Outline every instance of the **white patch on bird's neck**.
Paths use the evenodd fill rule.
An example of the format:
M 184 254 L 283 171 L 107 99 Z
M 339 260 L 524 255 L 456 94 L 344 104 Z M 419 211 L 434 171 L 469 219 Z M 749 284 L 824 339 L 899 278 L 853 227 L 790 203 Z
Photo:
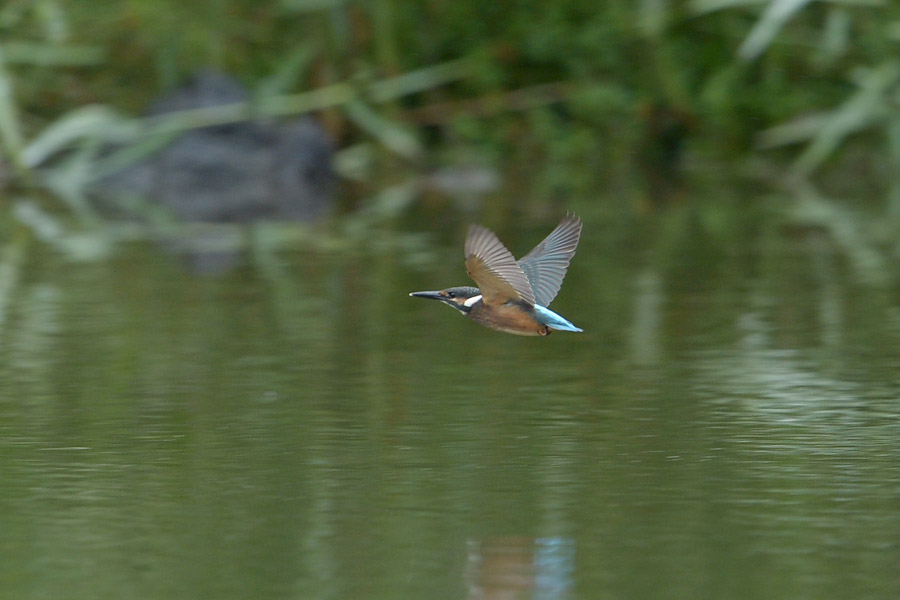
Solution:
M 470 308 L 475 304 L 482 299 L 482 295 L 477 295 L 472 297 L 465 300 L 464 305 L 465 307 Z

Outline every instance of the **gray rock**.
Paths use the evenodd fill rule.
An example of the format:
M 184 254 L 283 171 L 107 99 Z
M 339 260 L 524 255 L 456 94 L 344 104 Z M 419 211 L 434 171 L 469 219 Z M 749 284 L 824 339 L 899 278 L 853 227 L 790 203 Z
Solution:
M 135 194 L 163 207 L 177 218 L 187 221 L 214 222 L 248 222 L 260 219 L 312 221 L 327 213 L 331 207 L 334 184 L 332 144 L 323 128 L 310 117 L 281 121 L 245 122 L 213 126 L 186 132 L 156 154 L 98 182 L 95 191 L 105 204 L 115 206 L 116 194 Z M 153 104 L 149 111 L 151 115 L 245 101 L 248 94 L 236 81 L 221 73 L 204 71 L 195 75 L 188 83 Z

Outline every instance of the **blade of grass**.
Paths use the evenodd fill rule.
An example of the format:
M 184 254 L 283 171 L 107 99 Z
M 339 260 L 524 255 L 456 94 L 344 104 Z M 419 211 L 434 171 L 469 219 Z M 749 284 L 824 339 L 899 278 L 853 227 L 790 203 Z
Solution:
M 399 155 L 412 160 L 419 158 L 423 152 L 421 145 L 416 137 L 409 130 L 397 123 L 385 118 L 360 101 L 352 100 L 343 106 L 346 115 L 359 127 L 370 134 L 382 143 L 385 147 Z
M 818 112 L 813 114 L 804 115 L 781 124 L 769 128 L 759 133 L 756 146 L 761 149 L 768 149 L 808 141 L 816 136 L 820 132 L 832 113 L 828 112 Z
M 65 12 L 59 2 L 55 0 L 36 0 L 35 5 L 35 12 L 44 28 L 46 38 L 54 42 L 60 42 L 64 40 L 69 36 L 68 27 L 68 22 L 66 18 Z
M 100 149 L 99 143 L 94 140 L 85 140 L 76 150 L 68 154 L 62 162 L 43 174 L 42 180 L 50 190 L 66 203 L 73 212 L 86 222 L 93 224 L 97 224 L 98 218 L 91 204 L 85 197 L 86 184 L 91 180 L 91 175 L 96 157 Z
M 761 5 L 765 4 L 768 0 L 692 0 L 689 4 L 689 8 L 692 13 L 699 15 L 729 9 L 744 7 Z
M 257 97 L 262 98 L 270 97 L 284 93 L 291 89 L 307 70 L 315 54 L 315 48 L 311 45 L 304 45 L 297 48 L 280 62 L 277 69 L 270 75 L 262 80 L 257 87 Z
M 20 127 L 20 122 L 17 105 L 15 103 L 13 91 L 13 82 L 7 69 L 2 46 L 0 46 L 0 137 L 6 153 L 10 158 L 16 170 L 22 173 L 26 172 L 22 156 L 24 140 Z
M 151 156 L 171 142 L 178 134 L 170 133 L 151 135 L 138 139 L 135 143 L 127 144 L 97 159 L 93 166 L 91 180 L 99 179 L 117 172 Z
M 767 7 L 758 21 L 739 48 L 737 52 L 739 59 L 749 62 L 756 59 L 764 52 L 790 18 L 814 0 L 772 0 Z
M 105 53 L 98 47 L 83 45 L 55 45 L 18 42 L 11 42 L 4 45 L 5 54 L 7 63 L 40 66 L 91 66 L 101 63 L 105 58 Z
M 279 3 L 281 9 L 286 11 L 299 13 L 314 12 L 338 8 L 344 5 L 347 0 L 281 0 Z
M 37 238 L 59 251 L 68 259 L 78 261 L 87 261 L 100 259 L 108 255 L 111 239 L 97 230 L 79 233 L 70 233 L 63 228 L 59 221 L 39 208 L 32 202 L 24 200 L 17 203 L 14 207 L 13 214 L 19 222 L 30 228 Z
M 134 138 L 137 133 L 135 121 L 121 117 L 108 107 L 97 105 L 90 105 L 73 110 L 52 123 L 30 142 L 22 153 L 23 163 L 29 168 L 38 167 L 56 154 L 71 147 L 73 143 L 85 138 L 94 138 L 112 143 L 121 143 Z
M 900 63 L 889 61 L 877 67 L 864 72 L 858 91 L 834 111 L 817 133 L 810 144 L 792 167 L 801 174 L 808 174 L 817 168 L 839 145 L 844 138 L 853 133 L 865 128 L 889 114 L 891 109 L 891 104 L 886 97 L 887 92 L 895 86 L 900 78 Z
M 374 82 L 369 88 L 369 97 L 376 102 L 387 102 L 404 96 L 434 88 L 450 82 L 466 78 L 471 75 L 470 61 L 466 59 L 459 59 L 412 71 L 395 77 Z
M 692 0 L 688 5 L 691 12 L 698 15 L 730 9 L 760 6 L 772 3 L 772 0 Z M 842 6 L 856 6 L 869 7 L 882 6 L 886 4 L 887 0 L 827 0 L 821 3 Z

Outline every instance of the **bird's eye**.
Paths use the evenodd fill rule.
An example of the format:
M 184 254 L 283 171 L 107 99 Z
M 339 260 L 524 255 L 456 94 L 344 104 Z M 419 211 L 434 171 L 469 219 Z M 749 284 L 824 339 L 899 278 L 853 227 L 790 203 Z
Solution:
M 456 293 L 452 291 L 447 291 L 446 295 L 450 298 L 454 298 L 456 297 Z

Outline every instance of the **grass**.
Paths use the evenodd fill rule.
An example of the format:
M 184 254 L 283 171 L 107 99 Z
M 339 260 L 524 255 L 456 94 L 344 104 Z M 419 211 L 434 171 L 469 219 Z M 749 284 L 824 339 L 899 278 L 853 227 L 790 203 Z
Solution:
M 0 8 L 0 30 L 9 38 L 0 47 L 0 141 L 14 191 L 49 189 L 60 206 L 31 201 L 24 213 L 11 201 L 0 219 L 22 221 L 22 214 L 56 214 L 63 206 L 80 227 L 110 227 L 94 211 L 83 190 L 94 179 L 148 155 L 183 130 L 245 120 L 315 112 L 342 141 L 337 163 L 362 199 L 349 221 L 388 221 L 406 213 L 421 196 L 421 174 L 436 165 L 468 162 L 532 178 L 517 200 L 522 211 L 537 211 L 550 198 L 581 198 L 574 207 L 587 214 L 628 213 L 635 205 L 654 206 L 659 187 L 648 186 L 649 203 L 622 196 L 620 207 L 591 206 L 591 191 L 669 172 L 722 159 L 767 161 L 813 190 L 850 144 L 866 144 L 875 172 L 884 173 L 880 213 L 892 221 L 900 218 L 900 112 L 894 100 L 900 91 L 900 66 L 894 59 L 900 38 L 900 6 L 874 0 L 694 0 L 689 3 L 567 0 L 505 7 L 475 2 L 296 0 L 268 3 L 232 0 L 213 24 L 204 5 L 177 6 L 166 0 L 71 6 L 49 0 L 20 0 Z M 137 117 L 135 109 L 192 69 L 213 64 L 254 83 L 251 101 L 154 117 Z M 757 172 L 766 182 L 783 191 L 768 167 Z M 175 21 L 183 35 L 170 35 Z M 498 204 L 508 214 L 517 207 Z

